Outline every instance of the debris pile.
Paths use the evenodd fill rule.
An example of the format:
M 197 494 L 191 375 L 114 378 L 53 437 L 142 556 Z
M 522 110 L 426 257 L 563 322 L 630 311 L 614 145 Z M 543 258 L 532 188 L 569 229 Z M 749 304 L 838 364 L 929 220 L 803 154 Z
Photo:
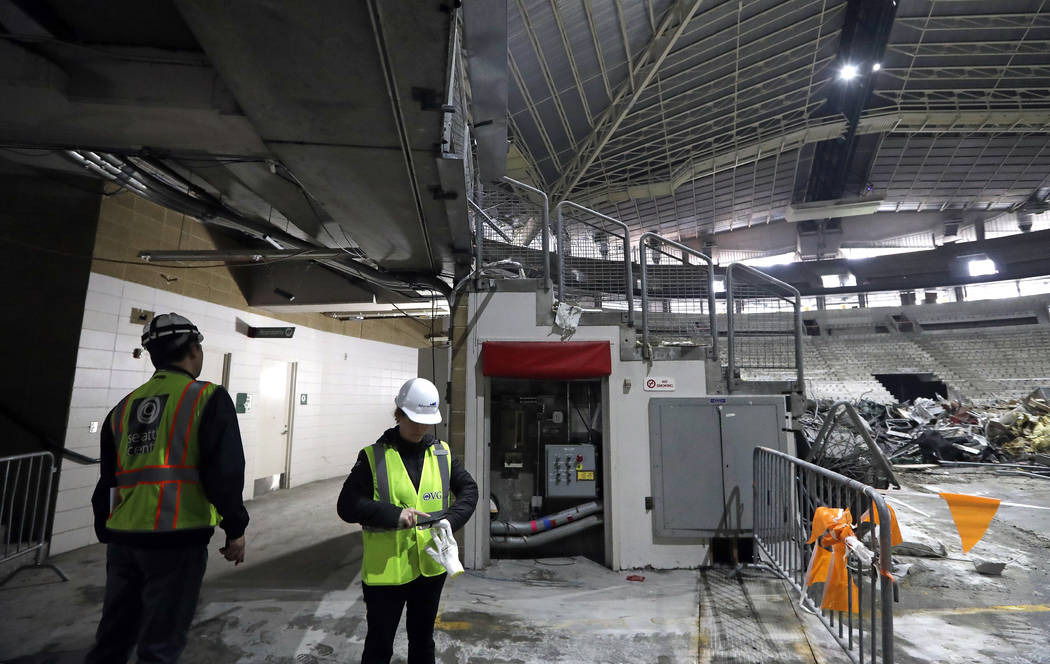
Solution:
M 823 426 L 833 404 L 827 401 L 814 402 L 800 422 L 804 440 L 817 455 L 809 454 L 810 461 L 862 481 L 872 477 L 879 461 L 867 441 L 872 439 L 886 460 L 894 464 L 984 465 L 996 464 L 1009 472 L 1050 478 L 1050 386 L 1034 390 L 1027 398 L 980 407 L 942 398 L 918 398 L 910 402 L 888 405 L 862 400 L 852 405 L 860 419 L 859 424 L 840 412 L 833 426 Z

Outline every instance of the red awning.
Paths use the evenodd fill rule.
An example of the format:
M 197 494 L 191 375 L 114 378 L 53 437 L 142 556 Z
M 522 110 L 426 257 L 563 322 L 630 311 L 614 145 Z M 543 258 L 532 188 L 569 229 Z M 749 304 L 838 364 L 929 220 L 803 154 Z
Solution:
M 482 352 L 483 374 L 487 376 L 561 380 L 591 378 L 611 375 L 610 343 L 606 341 L 567 341 L 563 342 L 484 342 Z

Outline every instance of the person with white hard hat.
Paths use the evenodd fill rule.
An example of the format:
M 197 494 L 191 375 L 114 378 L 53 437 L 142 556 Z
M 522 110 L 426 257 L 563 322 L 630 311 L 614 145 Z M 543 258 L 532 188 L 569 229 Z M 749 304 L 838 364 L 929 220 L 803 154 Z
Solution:
M 405 382 L 395 399 L 395 427 L 386 430 L 376 443 L 363 449 L 342 488 L 336 510 L 344 521 L 362 524 L 364 551 L 362 566 L 363 593 L 367 616 L 367 632 L 361 664 L 388 664 L 393 654 L 393 643 L 401 616 L 407 604 L 408 664 L 431 664 L 436 661 L 433 632 L 442 589 L 446 578 L 463 572 L 453 534 L 469 520 L 478 501 L 477 483 L 452 454 L 448 445 L 427 432 L 430 427 L 441 422 L 438 389 L 429 381 L 420 377 Z
M 149 380 L 122 399 L 108 415 L 100 436 L 100 477 L 91 500 L 99 542 L 107 543 L 107 577 L 102 613 L 94 646 L 85 659 L 86 664 L 125 663 L 137 644 L 137 662 L 162 663 L 177 662 L 187 642 L 187 635 L 196 607 L 207 559 L 207 546 L 217 524 L 225 530 L 226 542 L 220 552 L 235 565 L 243 562 L 248 514 L 242 502 L 245 460 L 235 409 L 229 395 L 221 386 L 197 380 L 203 367 L 202 333 L 185 317 L 172 313 L 155 316 L 143 329 L 142 342 L 156 370 Z

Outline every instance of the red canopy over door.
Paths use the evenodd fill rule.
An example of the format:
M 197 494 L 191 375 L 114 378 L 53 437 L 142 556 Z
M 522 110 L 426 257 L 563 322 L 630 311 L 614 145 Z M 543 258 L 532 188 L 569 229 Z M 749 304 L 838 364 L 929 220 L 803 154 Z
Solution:
M 526 342 L 483 342 L 482 356 L 483 374 L 492 377 L 503 377 L 564 380 L 601 377 L 611 375 L 611 357 L 609 341 Z

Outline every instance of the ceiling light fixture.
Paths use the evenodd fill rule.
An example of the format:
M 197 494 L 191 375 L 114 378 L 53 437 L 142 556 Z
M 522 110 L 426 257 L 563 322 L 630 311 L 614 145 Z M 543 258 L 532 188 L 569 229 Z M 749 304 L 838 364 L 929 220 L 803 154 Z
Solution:
M 872 65 L 872 71 L 874 72 L 878 72 L 881 68 L 881 64 L 877 62 Z
M 843 81 L 848 81 L 856 78 L 859 72 L 857 65 L 845 64 L 840 69 L 839 76 Z

